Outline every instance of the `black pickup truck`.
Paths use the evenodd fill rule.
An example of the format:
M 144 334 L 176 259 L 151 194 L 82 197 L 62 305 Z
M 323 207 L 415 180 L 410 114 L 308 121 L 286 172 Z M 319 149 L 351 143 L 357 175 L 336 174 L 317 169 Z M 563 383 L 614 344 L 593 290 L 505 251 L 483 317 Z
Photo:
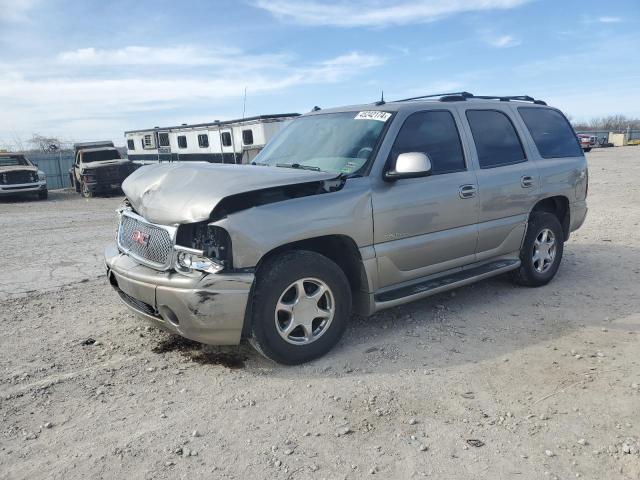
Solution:
M 130 175 L 139 166 L 123 157 L 112 142 L 87 142 L 74 144 L 75 154 L 74 164 L 69 173 L 71 182 L 77 191 L 87 198 L 99 193 L 109 193 L 115 190 L 119 190 L 124 179 Z

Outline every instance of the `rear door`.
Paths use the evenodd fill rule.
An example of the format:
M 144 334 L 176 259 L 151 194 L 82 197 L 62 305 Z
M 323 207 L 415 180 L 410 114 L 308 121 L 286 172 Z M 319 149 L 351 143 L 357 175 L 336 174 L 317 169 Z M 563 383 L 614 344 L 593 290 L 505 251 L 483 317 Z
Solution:
M 427 110 L 413 113 L 405 119 L 396 137 L 387 164 L 392 166 L 400 153 L 419 152 L 428 154 L 432 162 L 432 174 L 426 177 L 401 179 L 394 182 L 376 181 L 372 196 L 374 219 L 374 243 L 378 265 L 378 286 L 382 288 L 465 265 L 474 262 L 477 234 L 478 197 L 475 172 L 468 163 L 468 158 L 462 145 L 455 113 L 448 110 Z
M 539 176 L 535 163 L 527 158 L 521 137 L 511 117 L 512 111 L 508 108 L 493 109 L 467 108 L 465 114 L 475 155 L 479 168 L 477 172 L 479 195 L 478 241 L 476 252 L 478 261 L 519 251 L 529 213 L 537 199 L 539 187 Z

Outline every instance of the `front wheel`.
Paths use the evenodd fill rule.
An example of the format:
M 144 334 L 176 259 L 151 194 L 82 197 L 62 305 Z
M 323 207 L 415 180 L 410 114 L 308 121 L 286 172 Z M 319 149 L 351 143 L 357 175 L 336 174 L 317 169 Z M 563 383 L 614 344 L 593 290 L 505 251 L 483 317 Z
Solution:
M 48 197 L 48 190 L 46 189 L 39 192 L 38 193 L 38 198 L 41 200 L 46 200 Z
M 84 182 L 82 182 L 81 187 L 81 192 L 83 197 L 85 198 L 89 198 L 93 197 L 93 193 L 90 189 L 88 185 Z
M 317 253 L 308 251 L 293 251 L 278 255 L 268 261 L 258 270 L 252 307 L 250 342 L 261 354 L 279 363 L 293 365 L 303 363 L 324 355 L 337 343 L 344 331 L 351 313 L 352 302 L 350 285 L 342 269 L 331 260 Z
M 512 280 L 519 285 L 534 287 L 545 285 L 551 281 L 559 268 L 563 253 L 564 235 L 562 227 L 557 217 L 551 213 L 543 212 L 533 212 L 530 217 L 524 242 L 520 254 L 521 266 L 511 273 Z

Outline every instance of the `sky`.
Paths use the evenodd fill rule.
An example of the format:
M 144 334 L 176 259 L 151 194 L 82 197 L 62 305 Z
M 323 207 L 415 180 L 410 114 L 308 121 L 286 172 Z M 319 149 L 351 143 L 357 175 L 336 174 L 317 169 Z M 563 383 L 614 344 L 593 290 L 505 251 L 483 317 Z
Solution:
M 147 1 L 143 0 L 0 0 L 0 147 L 15 147 L 37 133 L 70 141 L 111 140 L 124 145 L 124 130 L 237 118 L 270 113 L 306 112 L 315 106 L 327 107 L 378 101 L 383 90 L 386 100 L 433 93 L 467 91 L 480 95 L 529 95 L 546 100 L 578 121 L 615 113 L 640 118 L 640 0 L 354 0 L 218 0 Z

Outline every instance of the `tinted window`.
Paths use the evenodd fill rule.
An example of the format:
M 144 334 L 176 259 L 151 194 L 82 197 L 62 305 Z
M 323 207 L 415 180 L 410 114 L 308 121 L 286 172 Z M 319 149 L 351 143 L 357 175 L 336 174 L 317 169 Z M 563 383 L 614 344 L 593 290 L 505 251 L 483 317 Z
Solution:
M 562 114 L 552 109 L 540 108 L 529 108 L 518 109 L 537 147 L 540 154 L 543 158 L 566 157 L 582 156 L 582 150 L 577 140 L 575 133 L 566 119 Z
M 177 137 L 178 147 L 182 149 L 188 148 L 187 147 L 187 141 L 186 136 L 182 135 Z
M 254 141 L 253 138 L 253 134 L 252 130 L 243 130 L 242 132 L 243 144 L 246 145 L 252 145 Z
M 209 147 L 209 139 L 207 134 L 199 134 L 198 137 L 198 143 L 200 148 L 205 148 Z
M 466 114 L 470 125 L 481 168 L 489 168 L 522 162 L 526 160 L 522 145 L 511 121 L 504 113 L 491 110 L 467 110 Z
M 159 133 L 158 136 L 159 141 L 159 145 L 162 147 L 166 147 L 170 146 L 169 136 L 168 133 Z
M 400 153 L 419 152 L 428 154 L 432 163 L 432 174 L 440 174 L 466 170 L 463 152 L 459 135 L 453 116 L 447 111 L 427 111 L 412 114 L 406 119 L 399 132 L 391 152 L 391 158 L 394 163 Z
M 129 150 L 135 150 L 135 145 L 134 140 L 130 139 L 128 140 L 127 141 L 127 145 Z
M 228 132 L 223 132 L 221 136 L 222 140 L 222 145 L 226 147 L 231 146 L 232 142 L 231 141 L 231 134 Z

